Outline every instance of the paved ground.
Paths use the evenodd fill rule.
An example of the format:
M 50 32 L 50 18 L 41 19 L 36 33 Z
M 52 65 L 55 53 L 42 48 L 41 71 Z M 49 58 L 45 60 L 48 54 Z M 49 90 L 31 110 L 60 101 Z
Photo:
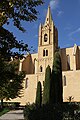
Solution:
M 24 120 L 23 111 L 24 110 L 13 110 L 15 111 L 11 111 L 5 114 L 0 117 L 0 120 Z

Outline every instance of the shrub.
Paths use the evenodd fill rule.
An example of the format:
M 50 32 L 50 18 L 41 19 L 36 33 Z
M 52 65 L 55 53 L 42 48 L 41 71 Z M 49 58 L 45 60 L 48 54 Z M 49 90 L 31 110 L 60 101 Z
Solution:
M 51 102 L 52 104 L 57 103 L 62 103 L 63 99 L 63 95 L 62 97 L 63 93 L 62 80 L 62 72 L 61 59 L 59 52 L 55 52 L 53 64 L 52 72 L 51 83 L 51 87 L 50 96 Z
M 2 108 L 4 109 L 0 109 L 0 116 L 1 116 L 6 113 L 9 112 L 9 108 Z
M 49 64 L 48 67 L 46 69 L 45 76 L 45 80 L 43 94 L 43 104 L 49 104 L 50 102 L 50 88 L 51 76 L 51 70 Z
M 78 110 L 78 105 L 74 103 L 64 103 L 62 104 L 52 104 L 54 105 L 47 104 L 40 107 L 42 108 L 37 108 L 35 104 L 29 105 L 31 104 L 26 105 L 26 106 L 24 110 L 24 112 L 25 120 L 80 120 L 80 113 L 76 112 L 78 113 L 74 114 L 75 109 L 76 110 Z
M 62 120 L 62 116 L 60 115 L 62 115 L 58 106 L 56 107 L 57 106 L 53 106 L 49 104 L 44 105 L 40 108 L 38 108 L 33 104 L 31 105 L 26 105 L 25 109 L 24 110 L 24 114 L 25 120 Z
M 19 108 L 20 104 L 20 102 L 4 102 L 4 108 L 8 108 L 13 109 Z
M 23 111 L 25 119 L 28 120 L 33 120 L 34 119 L 33 114 L 34 110 L 35 112 L 36 106 L 35 104 L 31 104 L 30 106 L 30 104 L 26 104 L 24 111 Z
M 36 102 L 35 100 L 36 106 L 41 107 L 42 99 L 42 91 L 41 82 L 39 81 L 37 85 L 36 98 Z

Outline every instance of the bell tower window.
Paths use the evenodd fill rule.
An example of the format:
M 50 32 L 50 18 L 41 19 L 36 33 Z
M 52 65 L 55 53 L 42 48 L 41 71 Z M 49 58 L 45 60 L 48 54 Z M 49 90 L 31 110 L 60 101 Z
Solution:
M 45 56 L 45 50 L 43 50 L 43 56 Z
M 48 38 L 47 34 L 45 34 L 44 37 L 44 42 L 47 42 Z
M 48 56 L 48 50 L 46 50 L 46 56 Z
M 43 52 L 43 56 L 48 56 L 48 50 L 44 49 Z
M 43 69 L 41 65 L 40 67 L 40 72 L 42 72 L 42 68 Z

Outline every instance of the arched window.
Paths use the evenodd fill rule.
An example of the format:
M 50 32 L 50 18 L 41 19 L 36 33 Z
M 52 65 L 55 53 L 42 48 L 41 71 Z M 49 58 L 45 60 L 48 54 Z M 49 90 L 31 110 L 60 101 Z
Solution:
M 44 36 L 44 42 L 47 42 L 48 37 L 46 33 Z
M 67 55 L 67 70 L 70 70 L 70 57 L 71 56 Z
M 66 76 L 64 74 L 63 81 L 63 85 L 66 86 Z
M 40 72 L 42 72 L 42 68 L 43 69 L 41 65 L 40 67 Z
M 25 90 L 28 86 L 28 78 L 26 78 L 25 81 Z

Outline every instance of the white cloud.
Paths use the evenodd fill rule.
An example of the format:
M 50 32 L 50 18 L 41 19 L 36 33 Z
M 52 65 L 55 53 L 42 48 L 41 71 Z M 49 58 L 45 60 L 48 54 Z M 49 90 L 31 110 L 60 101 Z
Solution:
M 75 34 L 76 33 L 80 32 L 80 27 L 78 28 L 69 34 L 69 36 L 71 36 Z
M 61 16 L 64 12 L 62 11 L 58 11 L 57 16 Z
M 59 3 L 59 0 L 51 0 L 50 2 L 50 6 L 52 10 L 57 8 Z

